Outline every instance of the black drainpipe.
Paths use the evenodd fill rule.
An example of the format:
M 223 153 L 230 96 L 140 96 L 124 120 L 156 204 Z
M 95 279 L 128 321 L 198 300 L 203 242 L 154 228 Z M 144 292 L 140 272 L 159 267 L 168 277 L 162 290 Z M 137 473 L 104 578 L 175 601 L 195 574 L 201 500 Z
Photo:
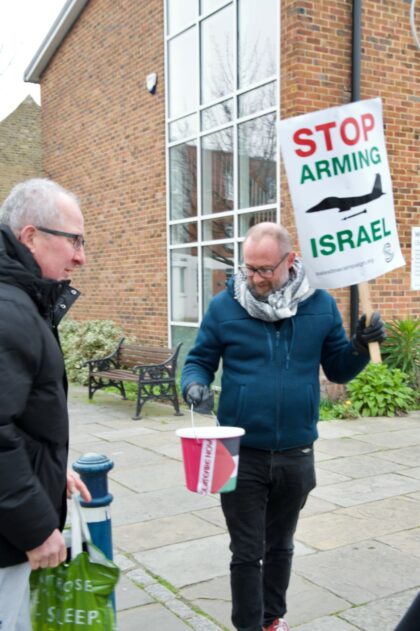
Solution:
M 351 98 L 352 102 L 360 100 L 361 55 L 361 0 L 353 0 L 352 31 L 352 55 Z M 355 333 L 358 318 L 359 304 L 359 297 L 357 285 L 350 285 L 350 326 L 351 336 Z

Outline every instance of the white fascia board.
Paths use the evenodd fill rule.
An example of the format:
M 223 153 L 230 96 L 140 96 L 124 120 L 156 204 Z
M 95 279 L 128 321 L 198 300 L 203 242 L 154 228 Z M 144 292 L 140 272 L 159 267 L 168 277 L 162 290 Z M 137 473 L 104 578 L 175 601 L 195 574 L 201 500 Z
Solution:
M 40 79 L 42 74 L 47 67 L 56 51 L 60 46 L 69 31 L 83 10 L 89 0 L 67 0 L 59 15 L 44 39 L 24 73 L 24 81 L 31 83 L 40 83 Z

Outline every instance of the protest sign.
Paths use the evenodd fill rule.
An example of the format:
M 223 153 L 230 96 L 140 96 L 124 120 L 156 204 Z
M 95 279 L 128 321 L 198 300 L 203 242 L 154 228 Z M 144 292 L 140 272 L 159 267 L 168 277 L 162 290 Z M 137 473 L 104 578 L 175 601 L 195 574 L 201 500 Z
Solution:
M 353 103 L 283 120 L 278 123 L 279 139 L 293 205 L 301 252 L 310 284 L 318 288 L 336 288 L 366 282 L 405 264 L 400 249 L 394 211 L 392 187 L 383 129 L 381 100 L 377 98 Z

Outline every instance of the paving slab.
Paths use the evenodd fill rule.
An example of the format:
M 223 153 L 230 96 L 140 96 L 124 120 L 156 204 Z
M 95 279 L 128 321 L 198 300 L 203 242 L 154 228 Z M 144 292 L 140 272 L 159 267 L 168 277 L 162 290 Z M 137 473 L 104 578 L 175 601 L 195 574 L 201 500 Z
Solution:
M 153 467 L 149 466 L 144 466 L 148 463 L 142 463 L 142 466 L 134 466 L 114 469 L 110 471 L 109 476 L 110 478 L 139 493 L 179 486 L 181 487 L 184 483 L 184 472 L 180 463 L 169 459 L 165 457 L 154 454 L 154 458 L 159 460 L 154 462 Z
M 412 412 L 403 417 L 361 417 L 353 419 L 334 420 L 332 424 L 343 431 L 343 436 L 347 435 L 348 430 L 354 434 L 371 434 L 389 431 L 398 431 L 420 427 L 420 420 L 418 412 Z M 328 425 L 330 422 L 325 423 L 321 421 L 319 428 L 320 435 L 325 430 L 324 425 Z
M 409 590 L 409 591 L 398 594 L 357 607 L 341 612 L 341 617 L 364 631 L 393 631 L 416 596 L 418 590 Z
M 322 422 L 318 424 L 318 433 L 320 439 L 333 439 L 347 437 L 351 437 L 361 432 L 356 425 L 350 424 L 347 420 L 345 421 L 333 420 L 335 421 L 330 421 Z
M 73 448 L 77 448 L 77 445 L 81 443 L 92 441 L 94 435 L 90 432 L 92 427 L 94 431 L 100 432 L 104 430 L 103 426 L 96 423 L 90 425 L 86 424 L 76 429 L 72 429 L 72 427 L 70 424 L 70 442 Z
M 361 478 L 384 474 L 385 473 L 411 471 L 411 469 L 407 469 L 404 465 L 387 460 L 381 459 L 370 454 L 365 454 L 346 457 L 341 457 L 324 461 L 317 465 L 317 474 L 321 471 L 328 471 L 340 474 L 349 478 Z
M 406 497 L 395 497 L 390 499 L 364 504 L 307 517 L 303 515 L 299 521 L 296 535 L 297 539 L 318 550 L 326 550 L 371 538 L 377 538 L 388 533 L 394 533 L 406 528 L 415 528 L 419 522 L 420 507 L 412 503 L 417 501 Z
M 347 437 L 331 439 L 319 439 L 316 444 L 316 453 L 320 455 L 323 454 L 332 457 L 347 456 L 368 453 L 374 450 L 373 445 L 361 440 Z
M 390 546 L 395 549 L 397 549 L 404 553 L 415 557 L 420 558 L 420 526 L 419 526 L 410 530 L 406 530 L 392 534 L 377 537 L 377 540 L 382 542 Z
M 420 467 L 412 467 L 410 468 L 405 468 L 400 471 L 401 475 L 406 475 L 409 477 L 413 477 L 419 480 L 420 476 Z
M 339 483 L 332 485 L 327 485 L 316 488 L 312 491 L 313 495 L 342 506 L 350 506 L 382 499 L 393 496 L 401 495 L 420 490 L 420 480 L 410 478 L 397 474 L 390 473 L 388 474 L 378 475 Z
M 316 479 L 318 487 L 334 484 L 351 480 L 351 477 L 334 472 L 323 468 L 319 464 L 316 467 Z
M 206 581 L 181 589 L 180 592 L 184 598 L 203 611 L 220 622 L 224 627 L 230 631 L 235 631 L 231 621 L 230 579 L 231 578 L 227 575 Z
M 410 495 L 404 496 L 397 496 L 369 503 L 365 503 L 340 510 L 343 514 L 354 516 L 361 520 L 384 521 L 388 532 L 405 531 L 419 526 L 420 510 L 420 505 L 417 499 Z
M 138 498 L 136 492 L 128 488 L 123 485 L 116 482 L 110 478 L 108 478 L 108 491 L 112 494 L 113 498 L 117 498 L 128 496 L 132 497 L 133 501 L 137 501 Z M 118 503 L 119 499 L 117 499 Z M 112 514 L 112 507 L 111 509 Z
M 353 604 L 361 604 L 410 589 L 420 585 L 420 565 L 417 559 L 394 549 L 382 543 L 371 540 L 367 540 L 362 542 L 297 558 L 294 565 L 296 572 L 301 575 Z
M 155 602 L 153 598 L 143 590 L 138 589 L 136 585 L 125 576 L 122 576 L 119 581 L 116 588 L 116 602 L 118 611 L 132 608 Z
M 400 448 L 415 445 L 420 445 L 420 428 L 414 427 L 406 430 L 396 430 L 385 432 L 369 434 L 359 435 L 358 439 L 369 443 L 376 446 L 392 448 Z
M 109 442 L 105 440 L 94 439 L 81 443 L 77 444 L 73 447 L 83 453 L 91 452 L 103 454 L 110 458 L 114 464 L 113 472 L 120 471 L 126 469 L 130 469 L 136 466 L 148 464 L 152 462 L 155 463 L 164 462 L 164 456 L 149 449 L 142 448 L 138 446 L 134 445 L 127 441 L 123 440 Z
M 113 524 L 117 525 L 142 522 L 167 516 L 190 512 L 198 509 L 196 495 L 187 491 L 183 486 L 180 486 L 142 493 L 136 502 L 130 497 L 115 498 L 112 507 Z M 202 507 L 211 507 L 218 504 L 218 500 L 211 496 L 198 496 Z
M 383 450 L 375 452 L 374 456 L 380 458 L 408 466 L 413 467 L 417 467 L 420 461 L 420 445 L 414 445 L 414 446 L 397 449 L 393 449 Z
M 164 547 L 134 554 L 134 558 L 154 574 L 164 577 L 177 588 L 211 579 L 225 574 L 230 562 L 229 539 L 227 533 L 192 541 L 168 545 Z
M 204 508 L 200 510 L 195 511 L 194 513 L 198 518 L 211 523 L 218 526 L 224 530 L 226 530 L 226 525 L 222 510 L 219 501 L 217 505 L 210 508 Z
M 308 622 L 316 618 L 334 613 L 340 610 L 346 609 L 350 606 L 349 602 L 321 586 L 314 583 L 295 573 L 292 573 L 287 599 L 288 611 L 287 616 L 287 620 L 293 628 L 297 625 Z
M 128 443 L 149 449 L 157 449 L 164 445 L 169 446 L 174 446 L 181 447 L 178 443 L 179 439 L 175 440 L 174 432 L 173 429 L 165 431 L 158 431 L 154 429 L 150 429 L 149 433 L 140 436 L 134 435 L 126 439 Z
M 299 521 L 296 536 L 298 540 L 318 550 L 328 550 L 352 543 L 365 540 L 367 536 L 374 537 L 387 531 L 380 520 L 362 520 L 352 516 L 344 514 L 338 510 L 333 513 L 326 513 L 306 518 L 302 517 Z
M 205 537 L 223 533 L 226 529 L 217 526 L 208 521 L 203 520 L 194 514 L 187 513 L 149 521 L 114 527 L 114 533 L 120 549 L 130 553 L 142 551 L 191 540 L 198 537 L 196 536 Z
M 151 429 L 146 428 L 141 426 L 137 426 L 133 427 L 129 427 L 114 429 L 104 431 L 104 427 L 98 430 L 90 431 L 93 435 L 102 440 L 109 441 L 116 441 L 125 440 L 131 437 L 138 437 L 150 433 Z
M 311 622 L 301 625 L 294 626 L 293 629 L 295 631 L 356 631 L 356 630 L 360 631 L 360 627 L 356 627 L 353 625 L 343 620 L 337 616 L 333 616 L 329 617 L 324 617 L 311 620 Z
M 155 603 L 118 612 L 118 627 L 119 631 L 156 631 L 160 630 L 177 631 L 191 631 L 191 627 L 187 622 L 182 620 L 175 614 L 162 604 Z
M 329 512 L 335 510 L 340 507 L 338 505 L 316 497 L 314 495 L 310 494 L 308 498 L 304 507 L 301 512 L 301 516 L 307 516 Z

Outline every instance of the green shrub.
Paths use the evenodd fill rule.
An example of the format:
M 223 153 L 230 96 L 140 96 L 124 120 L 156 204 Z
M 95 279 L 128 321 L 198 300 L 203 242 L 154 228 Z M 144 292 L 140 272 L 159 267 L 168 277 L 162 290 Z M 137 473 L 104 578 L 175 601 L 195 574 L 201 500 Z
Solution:
M 123 336 L 122 329 L 112 321 L 108 320 L 93 320 L 81 322 L 66 318 L 60 325 L 59 330 L 61 344 L 65 360 L 67 374 L 69 381 L 79 383 L 83 385 L 87 384 L 88 369 L 82 365 L 89 359 L 93 359 L 103 357 L 115 350 L 118 340 Z
M 339 419 L 357 418 L 359 415 L 349 399 L 335 401 L 328 399 L 322 399 L 320 405 L 320 420 L 325 421 Z
M 394 319 L 390 323 L 386 323 L 387 335 L 387 339 L 381 344 L 381 352 L 383 360 L 390 368 L 398 368 L 407 374 L 410 385 L 414 388 L 420 385 L 420 319 Z
M 415 408 L 415 391 L 407 385 L 407 375 L 399 369 L 389 368 L 385 363 L 377 364 L 371 363 L 352 381 L 347 385 L 350 401 L 357 412 L 363 416 L 390 416 L 401 415 Z

